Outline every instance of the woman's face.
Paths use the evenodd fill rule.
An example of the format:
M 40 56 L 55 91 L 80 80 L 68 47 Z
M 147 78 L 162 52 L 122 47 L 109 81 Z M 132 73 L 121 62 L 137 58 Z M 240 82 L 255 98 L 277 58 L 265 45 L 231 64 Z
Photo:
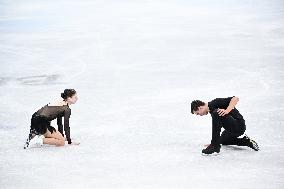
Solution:
M 71 97 L 68 97 L 67 100 L 68 104 L 75 104 L 78 99 L 77 94 L 75 94 Z

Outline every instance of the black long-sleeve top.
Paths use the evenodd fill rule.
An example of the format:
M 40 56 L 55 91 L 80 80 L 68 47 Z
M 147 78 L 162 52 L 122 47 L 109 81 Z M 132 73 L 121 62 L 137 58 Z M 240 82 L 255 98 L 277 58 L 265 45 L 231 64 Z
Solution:
M 209 113 L 212 115 L 213 111 L 219 108 L 224 109 L 226 109 L 229 105 L 231 100 L 234 96 L 233 97 L 221 98 L 217 98 L 209 102 L 208 101 L 209 111 L 210 109 Z M 234 107 L 229 113 L 229 115 L 230 115 L 234 118 L 239 120 L 243 120 L 244 122 L 244 118 L 243 117 L 238 110 Z
M 58 130 L 64 137 L 63 130 L 62 117 L 64 117 L 64 129 L 68 144 L 71 144 L 70 131 L 69 123 L 69 119 L 71 115 L 71 110 L 68 105 L 58 106 L 52 106 L 46 105 L 36 112 L 38 113 L 36 114 L 46 117 L 48 121 L 53 121 L 51 120 L 57 119 Z

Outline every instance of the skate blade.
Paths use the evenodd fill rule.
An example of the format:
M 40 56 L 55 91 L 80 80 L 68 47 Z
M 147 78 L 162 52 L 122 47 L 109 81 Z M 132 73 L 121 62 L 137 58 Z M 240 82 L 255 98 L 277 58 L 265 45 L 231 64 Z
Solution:
M 27 140 L 23 148 L 26 149 L 29 147 L 29 141 Z
M 202 156 L 219 156 L 220 155 L 220 151 L 219 153 L 215 152 L 211 154 L 207 154 L 201 153 Z
M 256 151 L 259 151 L 259 146 L 258 145 L 254 140 L 250 139 L 251 144 L 252 142 L 252 147 L 251 148 Z

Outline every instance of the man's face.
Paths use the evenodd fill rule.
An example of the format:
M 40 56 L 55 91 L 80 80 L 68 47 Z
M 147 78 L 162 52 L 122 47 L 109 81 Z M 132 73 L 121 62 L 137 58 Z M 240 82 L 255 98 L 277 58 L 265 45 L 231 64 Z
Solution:
M 198 110 L 197 111 L 193 111 L 194 114 L 197 115 L 204 116 L 202 115 L 207 115 L 208 113 L 208 109 L 207 111 L 206 106 L 202 106 L 198 107 Z

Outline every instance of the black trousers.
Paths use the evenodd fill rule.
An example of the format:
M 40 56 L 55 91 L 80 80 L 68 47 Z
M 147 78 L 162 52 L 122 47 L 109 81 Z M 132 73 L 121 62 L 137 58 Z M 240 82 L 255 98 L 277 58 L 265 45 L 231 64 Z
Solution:
M 228 114 L 224 116 L 219 116 L 217 110 L 214 110 L 212 114 L 211 113 L 212 119 L 212 137 L 211 144 L 216 146 L 220 144 L 225 145 L 231 145 L 246 146 L 248 141 L 242 138 L 237 138 L 240 136 L 245 133 L 246 127 L 245 122 L 243 119 L 241 120 L 233 118 L 230 114 Z M 225 129 L 220 136 L 220 132 L 223 127 Z

